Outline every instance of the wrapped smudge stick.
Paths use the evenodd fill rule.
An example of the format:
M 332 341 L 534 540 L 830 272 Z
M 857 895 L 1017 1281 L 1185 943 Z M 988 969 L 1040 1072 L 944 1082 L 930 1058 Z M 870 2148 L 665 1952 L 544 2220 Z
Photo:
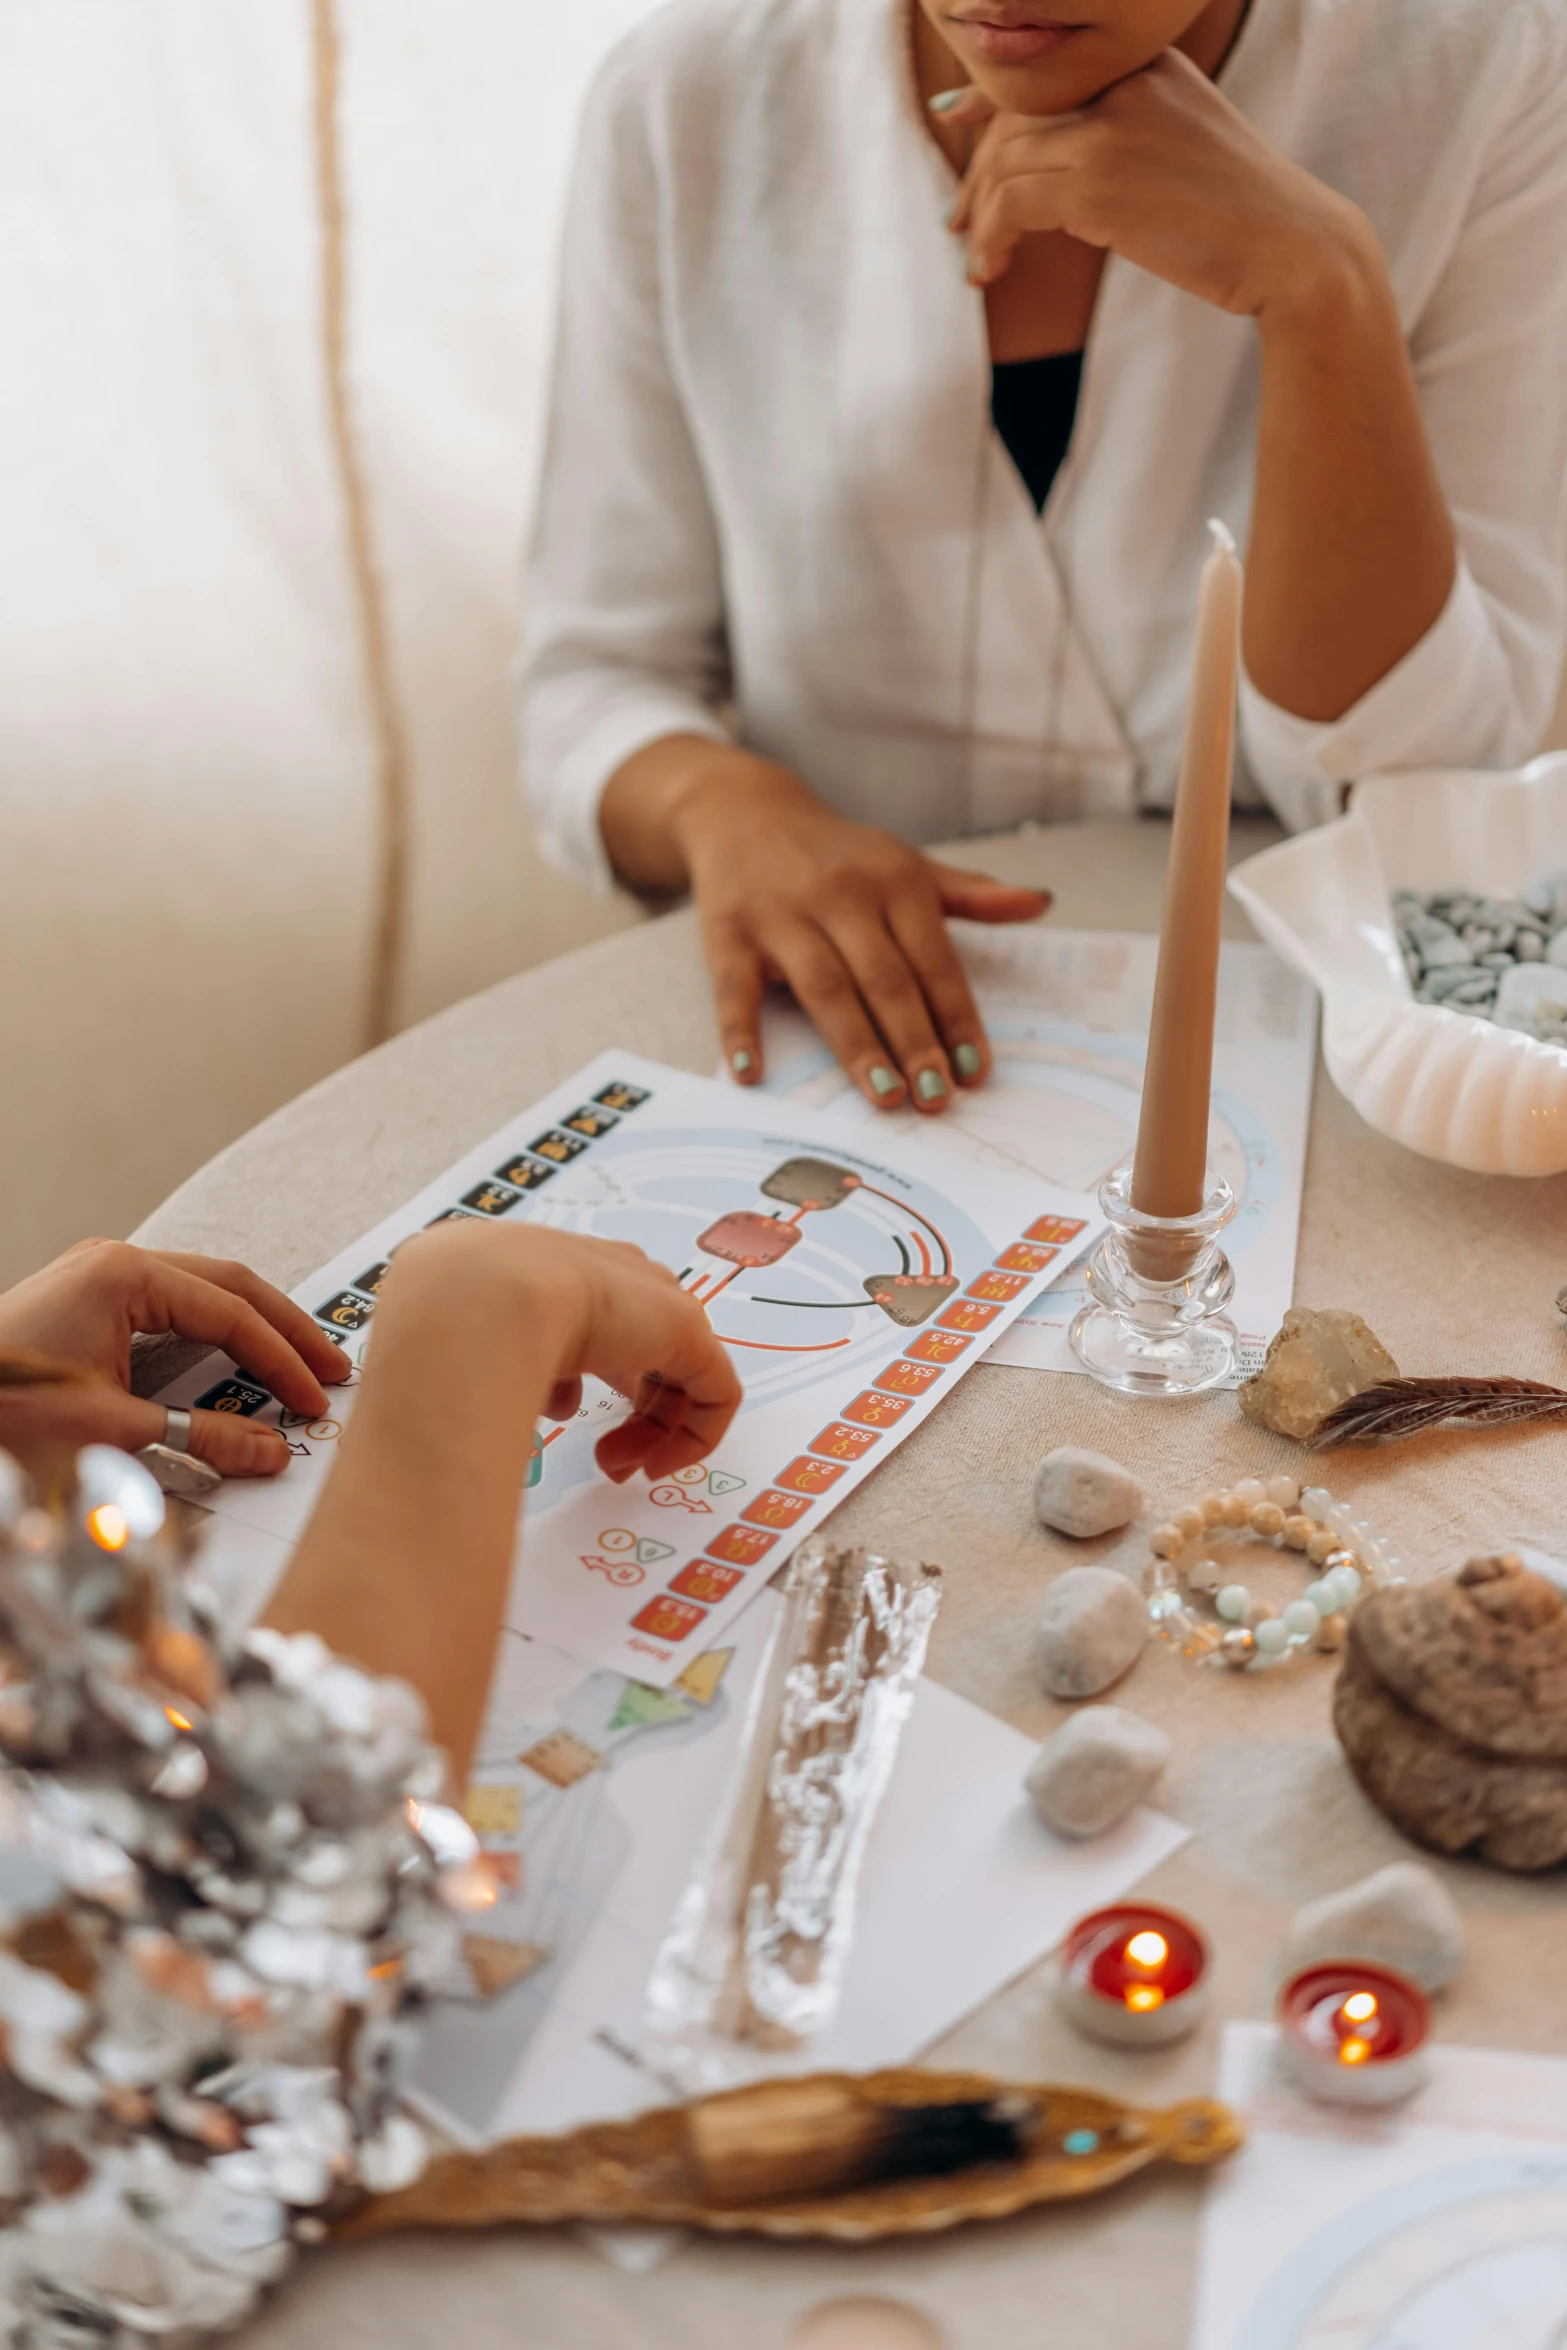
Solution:
M 853 1936 L 859 1876 L 869 1835 L 889 1780 L 940 1599 L 939 1570 L 902 1564 L 818 1537 L 801 1544 L 791 1563 L 784 1604 L 750 1703 L 728 1794 L 709 1830 L 649 1980 L 648 2015 L 661 2066 L 690 2091 L 715 2089 L 751 2076 L 761 2055 L 793 2054 L 818 2036 L 836 2013 Z
M 439 1800 L 446 1778 L 415 1691 L 337 1660 L 314 1635 L 227 1634 L 148 1473 L 125 1454 L 94 1446 L 79 1454 L 71 1500 L 46 1509 L 0 1453 L 0 2129 L 0 2341 L 13 2346 L 186 2344 L 236 2323 L 340 2208 L 416 2180 L 428 2149 L 399 2104 L 420 2003 L 453 1959 L 464 1912 L 494 1899 L 470 1829 Z

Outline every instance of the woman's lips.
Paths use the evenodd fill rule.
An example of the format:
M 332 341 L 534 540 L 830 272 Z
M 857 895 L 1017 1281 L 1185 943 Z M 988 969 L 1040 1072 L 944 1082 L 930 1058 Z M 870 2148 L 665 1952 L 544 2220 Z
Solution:
M 1016 65 L 1036 62 L 1059 51 L 1081 32 L 1082 26 L 1054 23 L 1012 24 L 980 18 L 960 17 L 948 19 L 959 26 L 976 54 L 994 63 Z

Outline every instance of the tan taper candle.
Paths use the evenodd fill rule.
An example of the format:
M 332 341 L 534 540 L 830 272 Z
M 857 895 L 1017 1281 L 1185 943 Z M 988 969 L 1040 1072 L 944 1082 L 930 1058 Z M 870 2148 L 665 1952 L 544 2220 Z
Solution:
M 1232 788 L 1243 569 L 1228 529 L 1211 522 L 1215 544 L 1202 572 L 1193 677 L 1175 807 L 1148 1047 L 1131 1188 L 1132 1205 L 1143 1213 L 1168 1219 L 1194 1215 L 1204 1201 L 1221 924 Z

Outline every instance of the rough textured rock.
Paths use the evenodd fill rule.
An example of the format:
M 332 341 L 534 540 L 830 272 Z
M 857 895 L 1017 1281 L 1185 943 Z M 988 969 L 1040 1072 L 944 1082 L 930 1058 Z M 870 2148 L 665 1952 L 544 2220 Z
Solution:
M 1344 1309 L 1290 1308 L 1269 1347 L 1263 1368 L 1238 1389 L 1241 1412 L 1255 1423 L 1298 1440 L 1308 1436 L 1332 1409 L 1369 1386 L 1399 1376 L 1397 1362 L 1358 1315 Z
M 1461 1915 L 1447 1890 L 1428 1869 L 1413 1861 L 1389 1865 L 1342 1891 L 1303 1906 L 1294 1916 L 1279 1955 L 1278 1972 L 1281 1981 L 1310 1966 L 1350 1957 L 1389 1966 L 1433 1993 L 1447 1986 L 1462 1968 L 1465 1940 Z
M 1079 1539 L 1121 1529 L 1140 1513 L 1144 1503 L 1141 1490 L 1129 1471 L 1109 1457 L 1071 1445 L 1053 1449 L 1041 1462 L 1034 1478 L 1034 1504 L 1038 1517 L 1048 1527 Z
M 1363 1789 L 1399 1828 L 1420 1842 L 1446 1853 L 1470 1852 L 1503 1868 L 1534 1872 L 1567 1860 L 1567 1595 L 1509 1555 L 1471 1560 L 1457 1575 L 1419 1586 L 1396 1586 L 1368 1594 L 1351 1619 L 1346 1658 L 1335 1689 L 1334 1721 L 1346 1755 Z
M 1094 1696 L 1120 1678 L 1137 1659 L 1149 1635 L 1146 1604 L 1133 1584 L 1111 1568 L 1085 1566 L 1067 1570 L 1050 1588 L 1038 1619 L 1038 1656 L 1045 1687 L 1058 1697 L 1074 1699 Z
M 1025 1776 L 1025 1785 L 1037 1811 L 1049 1827 L 1076 1839 L 1096 1836 L 1112 1826 L 1147 1796 L 1171 1757 L 1172 1743 L 1161 1729 L 1122 1707 L 1089 1705 L 1073 1716 L 1043 1744 Z

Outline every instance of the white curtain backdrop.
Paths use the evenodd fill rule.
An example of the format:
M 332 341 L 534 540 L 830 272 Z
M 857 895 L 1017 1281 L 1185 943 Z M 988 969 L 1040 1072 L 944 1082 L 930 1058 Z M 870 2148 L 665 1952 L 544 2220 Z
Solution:
M 378 775 L 344 509 L 326 416 L 311 0 L 10 0 L 0 19 L 0 915 L 0 1282 L 87 1231 L 123 1231 L 216 1148 L 362 1047 L 377 871 Z M 411 761 L 411 916 L 396 1004 L 404 1021 L 633 915 L 590 906 L 537 869 L 515 788 L 508 670 L 516 631 L 516 565 L 537 450 L 560 193 L 582 88 L 605 44 L 643 8 L 632 0 L 339 0 L 340 146 L 346 216 L 347 374 L 389 622 L 394 687 Z
M 0 13 L 0 1119 L 0 1283 L 87 1231 L 124 1231 L 213 1150 L 362 1047 L 378 878 L 380 782 L 323 351 L 312 0 L 9 0 Z M 393 688 L 408 753 L 412 803 L 409 919 L 395 1003 L 405 1021 L 634 915 L 588 904 L 537 867 L 514 786 L 509 680 L 518 549 L 537 455 L 560 197 L 583 85 L 604 48 L 651 0 L 336 0 L 348 303 L 346 373 L 387 615 Z

